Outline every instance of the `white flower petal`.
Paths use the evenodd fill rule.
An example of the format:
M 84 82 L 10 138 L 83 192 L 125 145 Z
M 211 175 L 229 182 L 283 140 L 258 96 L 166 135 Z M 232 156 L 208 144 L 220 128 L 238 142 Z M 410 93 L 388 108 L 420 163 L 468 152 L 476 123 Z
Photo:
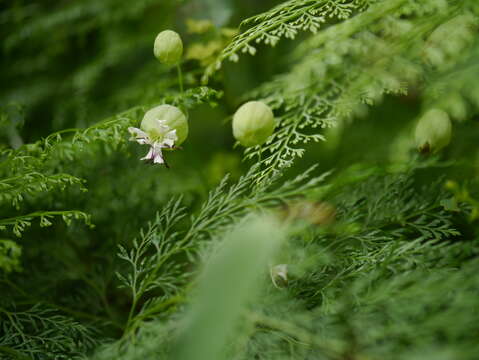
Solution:
M 128 130 L 132 136 L 131 140 L 137 141 L 138 143 L 150 145 L 150 148 L 147 154 L 141 160 L 151 161 L 155 164 L 163 164 L 167 165 L 163 157 L 162 149 L 167 148 L 174 148 L 174 144 L 179 139 L 176 133 L 176 129 L 172 129 L 166 124 L 166 120 L 157 120 L 157 129 L 159 133 L 163 134 L 163 141 L 154 141 L 150 138 L 148 134 L 140 129 L 132 127 L 129 127 Z
M 170 131 L 165 134 L 165 138 L 170 139 L 175 141 L 179 138 L 178 137 L 176 133 L 176 129 Z
M 153 163 L 158 164 L 164 164 L 165 162 L 162 155 L 161 151 L 155 155 L 153 159 Z
M 174 141 L 169 139 L 165 139 L 162 144 L 164 148 L 172 148 L 174 145 Z
M 175 142 L 178 140 L 178 136 L 176 134 L 176 129 L 174 130 L 167 132 L 164 137 L 163 143 L 165 146 L 170 148 L 174 147 Z
M 152 160 L 154 157 L 154 151 L 152 146 L 146 156 L 140 159 L 141 160 Z
M 154 164 L 163 164 L 165 163 L 161 149 L 162 148 L 159 143 L 154 143 L 153 146 L 152 144 L 148 153 L 145 157 L 141 158 L 141 160 L 153 161 Z
M 130 141 L 136 141 L 141 144 L 150 144 L 151 142 L 149 137 L 145 132 L 140 129 L 132 127 L 129 127 L 128 130 L 132 136 L 130 139 Z
M 140 137 L 148 137 L 148 136 L 145 132 L 138 128 L 133 127 L 129 127 L 128 130 L 133 136 Z

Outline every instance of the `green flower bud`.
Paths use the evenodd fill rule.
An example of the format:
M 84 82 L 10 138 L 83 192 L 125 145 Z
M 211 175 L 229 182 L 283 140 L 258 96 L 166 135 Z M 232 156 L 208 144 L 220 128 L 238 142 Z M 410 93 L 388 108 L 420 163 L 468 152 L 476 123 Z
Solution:
M 451 133 L 452 127 L 451 122 L 447 113 L 438 109 L 431 109 L 420 118 L 415 130 L 415 139 L 418 150 L 422 153 L 435 153 L 449 144 L 451 137 Z
M 141 130 L 147 133 L 152 141 L 162 142 L 165 135 L 166 126 L 169 131 L 176 131 L 177 139 L 173 145 L 178 146 L 184 142 L 188 135 L 188 124 L 187 119 L 181 110 L 176 107 L 165 104 L 153 108 L 146 112 L 140 126 Z
M 271 109 L 267 105 L 262 102 L 256 101 L 251 101 L 242 105 L 235 113 L 232 124 L 234 137 L 244 146 L 248 147 L 263 144 L 274 131 L 275 125 L 274 115 Z
M 156 38 L 154 44 L 154 54 L 157 59 L 161 62 L 168 65 L 174 65 L 180 62 L 183 52 L 183 44 L 181 38 L 178 33 L 171 30 L 166 30 L 159 33 Z

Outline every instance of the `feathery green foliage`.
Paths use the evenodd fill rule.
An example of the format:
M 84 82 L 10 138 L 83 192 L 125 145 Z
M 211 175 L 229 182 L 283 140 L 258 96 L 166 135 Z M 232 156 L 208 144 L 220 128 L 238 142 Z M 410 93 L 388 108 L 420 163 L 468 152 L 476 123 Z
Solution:
M 173 0 L 45 2 L 20 0 L 0 6 L 1 47 L 0 128 L 0 359 L 200 359 L 457 360 L 476 359 L 478 351 L 478 283 L 479 157 L 478 141 L 479 85 L 479 3 L 475 0 L 269 0 L 265 1 Z M 161 150 L 170 168 L 143 160 L 153 138 L 133 143 L 145 112 L 161 103 L 178 107 L 188 119 L 189 135 L 180 148 L 164 146 Z M 274 112 L 276 128 L 265 144 L 241 149 L 231 133 L 231 116 L 243 102 L 264 101 Z M 414 142 L 414 128 L 421 117 L 435 108 L 452 124 L 451 142 L 436 154 L 420 154 Z M 181 34 L 186 53 L 178 67 L 163 65 L 152 55 L 155 35 L 168 28 Z

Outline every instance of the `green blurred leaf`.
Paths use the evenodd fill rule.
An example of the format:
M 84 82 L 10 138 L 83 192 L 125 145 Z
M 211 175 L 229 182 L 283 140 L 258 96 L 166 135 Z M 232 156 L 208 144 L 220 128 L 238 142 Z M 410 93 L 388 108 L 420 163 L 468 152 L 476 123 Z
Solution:
M 205 269 L 199 285 L 198 293 L 185 319 L 185 327 L 177 344 L 175 360 L 218 360 L 226 358 L 222 351 L 227 341 L 232 334 L 244 309 L 246 304 L 256 296 L 260 287 L 260 277 L 268 271 L 268 264 L 284 237 L 284 233 L 275 221 L 269 217 L 261 216 L 250 220 L 238 227 L 221 243 L 217 252 L 213 254 Z

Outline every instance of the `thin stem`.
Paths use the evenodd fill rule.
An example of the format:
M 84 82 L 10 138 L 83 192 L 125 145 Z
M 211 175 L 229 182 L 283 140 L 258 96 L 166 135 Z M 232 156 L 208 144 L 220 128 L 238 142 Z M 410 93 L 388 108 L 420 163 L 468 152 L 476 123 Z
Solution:
M 177 66 L 178 79 L 179 87 L 181 95 L 185 94 L 184 93 L 184 90 L 183 77 L 180 63 L 178 63 Z M 189 117 L 188 115 L 188 111 L 186 107 L 186 106 L 183 105 L 179 107 L 185 112 L 187 118 Z
M 133 322 L 135 310 L 136 310 L 137 300 L 137 298 L 135 294 L 133 299 L 131 307 L 129 313 L 128 317 L 124 330 L 124 336 L 128 334 Z
M 181 94 L 183 94 L 184 93 L 183 78 L 181 67 L 181 66 L 178 62 L 177 68 L 178 78 L 179 86 Z
M 137 283 L 136 283 L 138 276 L 136 267 L 132 270 L 134 271 L 133 278 L 133 282 L 131 286 L 132 292 L 132 302 L 127 321 L 125 325 L 124 332 L 123 336 L 124 336 L 128 333 L 132 323 L 138 300 L 141 295 L 138 295 L 137 288 Z M 138 257 L 134 260 L 138 261 Z

